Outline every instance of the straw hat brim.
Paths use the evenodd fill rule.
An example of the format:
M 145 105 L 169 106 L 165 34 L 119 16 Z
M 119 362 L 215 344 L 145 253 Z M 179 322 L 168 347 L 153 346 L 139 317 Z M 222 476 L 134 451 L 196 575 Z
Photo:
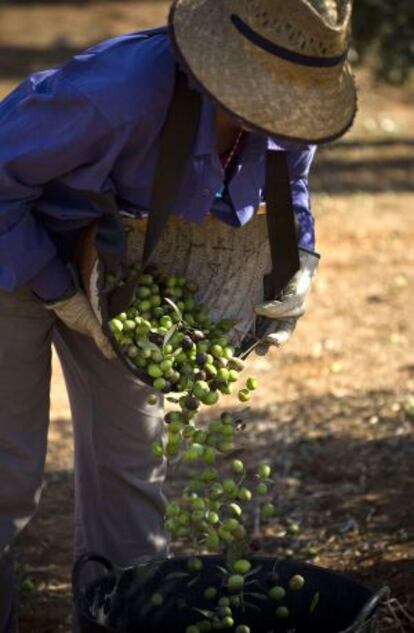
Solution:
M 236 32 L 230 19 L 223 19 L 221 2 L 194 2 L 191 10 L 187 10 L 180 2 L 175 2 L 170 13 L 170 30 L 173 44 L 177 57 L 196 84 L 227 112 L 241 120 L 248 127 L 260 133 L 292 141 L 314 144 L 332 141 L 343 135 L 352 125 L 357 109 L 357 100 L 355 83 L 348 63 L 326 68 L 307 67 L 276 57 L 257 47 Z

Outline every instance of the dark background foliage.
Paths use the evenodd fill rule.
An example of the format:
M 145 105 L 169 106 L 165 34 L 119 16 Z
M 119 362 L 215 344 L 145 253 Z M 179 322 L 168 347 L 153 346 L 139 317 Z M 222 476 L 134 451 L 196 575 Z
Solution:
M 354 0 L 354 45 L 362 60 L 369 54 L 375 54 L 375 61 L 378 73 L 381 78 L 396 84 L 405 83 L 409 78 L 414 66 L 414 0 Z

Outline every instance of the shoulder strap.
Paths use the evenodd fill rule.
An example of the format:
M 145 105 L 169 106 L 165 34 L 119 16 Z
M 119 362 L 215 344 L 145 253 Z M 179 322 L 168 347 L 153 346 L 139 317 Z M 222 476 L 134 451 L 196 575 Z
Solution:
M 268 151 L 266 161 L 266 187 L 267 221 L 272 263 L 272 272 L 265 277 L 265 298 L 270 300 L 276 298 L 300 267 L 299 254 L 297 243 L 297 237 L 286 151 Z
M 190 154 L 199 123 L 201 110 L 201 94 L 189 88 L 186 75 L 177 69 L 175 89 L 164 126 L 161 132 L 160 149 L 153 184 L 143 257 L 143 264 L 148 264 L 173 208 L 183 176 L 186 163 Z M 83 190 L 82 194 L 92 204 L 101 210 L 102 215 L 96 225 L 95 245 L 101 262 L 107 272 L 117 272 L 125 256 L 126 242 L 122 223 L 114 196 L 110 194 Z
M 176 84 L 173 98 L 171 102 L 167 117 L 161 136 L 159 156 L 154 179 L 143 255 L 143 265 L 148 264 L 170 215 L 177 196 L 184 173 L 185 166 L 191 153 L 192 148 L 199 125 L 201 109 L 201 97 L 200 93 L 190 88 L 185 74 L 177 70 Z

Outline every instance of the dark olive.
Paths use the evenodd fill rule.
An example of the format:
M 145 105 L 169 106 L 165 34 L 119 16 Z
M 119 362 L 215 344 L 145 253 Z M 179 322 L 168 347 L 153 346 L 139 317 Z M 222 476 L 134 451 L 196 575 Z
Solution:
M 170 412 L 165 415 L 164 420 L 166 424 L 169 424 L 174 421 L 175 416 L 175 412 Z
M 184 402 L 185 408 L 189 410 L 190 411 L 196 411 L 200 406 L 200 402 L 197 398 L 193 397 L 187 397 Z
M 208 357 L 207 353 L 203 352 L 198 352 L 196 358 L 196 362 L 199 367 L 204 367 L 207 362 Z
M 219 380 L 214 379 L 210 381 L 209 382 L 209 386 L 212 391 L 216 391 L 220 389 L 222 382 Z
M 158 346 L 162 346 L 164 339 L 164 338 L 162 335 L 152 332 L 149 335 L 149 340 Z
M 183 339 L 182 344 L 181 344 L 183 349 L 186 351 L 190 350 L 193 348 L 194 344 L 190 336 L 186 335 Z

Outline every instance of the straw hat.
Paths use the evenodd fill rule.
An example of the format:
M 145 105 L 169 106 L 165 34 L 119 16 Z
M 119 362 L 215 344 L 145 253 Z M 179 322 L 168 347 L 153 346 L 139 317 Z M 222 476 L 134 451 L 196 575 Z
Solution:
M 179 60 L 203 91 L 233 115 L 255 130 L 281 138 L 311 143 L 322 143 L 340 137 L 351 126 L 356 112 L 356 89 L 347 59 L 350 37 L 352 0 L 175 0 L 170 13 L 170 28 L 174 47 Z

